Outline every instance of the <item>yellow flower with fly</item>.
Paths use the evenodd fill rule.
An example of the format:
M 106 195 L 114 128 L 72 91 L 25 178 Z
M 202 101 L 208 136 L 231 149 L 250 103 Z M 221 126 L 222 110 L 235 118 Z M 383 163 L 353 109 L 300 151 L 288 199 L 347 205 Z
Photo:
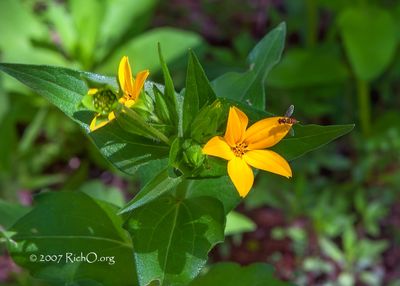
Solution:
M 241 197 L 245 197 L 252 187 L 254 180 L 254 175 L 251 167 L 267 171 L 284 176 L 288 178 L 292 176 L 292 171 L 287 161 L 276 152 L 265 149 L 273 146 L 283 139 L 296 121 L 288 117 L 272 117 L 263 119 L 255 123 L 248 128 L 248 116 L 236 107 L 230 107 L 226 130 L 224 137 L 219 136 L 215 136 L 208 141 L 202 149 L 204 154 L 218 157 L 228 161 L 227 170 L 229 176 Z

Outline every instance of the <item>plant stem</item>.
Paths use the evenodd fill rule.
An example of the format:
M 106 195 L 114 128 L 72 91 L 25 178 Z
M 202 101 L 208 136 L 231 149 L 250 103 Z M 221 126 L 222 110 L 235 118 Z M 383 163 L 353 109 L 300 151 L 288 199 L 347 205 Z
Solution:
M 137 126 L 138 127 L 142 129 L 145 133 L 150 135 L 169 145 L 172 143 L 169 140 L 163 133 L 159 131 L 143 120 L 143 118 L 134 111 L 124 106 L 123 105 L 122 111 L 126 113 L 129 117 L 133 119 L 133 120 Z
M 357 79 L 357 89 L 358 101 L 359 117 L 359 121 L 361 125 L 361 129 L 364 136 L 368 136 L 370 132 L 371 117 L 370 94 L 370 90 L 369 83 L 366 81 L 361 79 Z

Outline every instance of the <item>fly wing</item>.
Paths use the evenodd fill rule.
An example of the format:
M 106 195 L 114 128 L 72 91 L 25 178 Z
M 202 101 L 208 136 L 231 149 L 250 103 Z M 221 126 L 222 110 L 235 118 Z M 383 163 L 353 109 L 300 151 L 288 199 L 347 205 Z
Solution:
M 289 131 L 289 134 L 292 138 L 295 134 L 293 127 L 291 127 Z
M 285 113 L 285 115 L 283 116 L 287 117 L 291 117 L 294 112 L 294 105 L 290 105 Z

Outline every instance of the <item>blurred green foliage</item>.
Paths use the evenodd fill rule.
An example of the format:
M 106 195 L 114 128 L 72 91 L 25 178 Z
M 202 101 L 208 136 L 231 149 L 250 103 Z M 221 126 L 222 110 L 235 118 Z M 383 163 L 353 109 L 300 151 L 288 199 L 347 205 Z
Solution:
M 356 130 L 351 136 L 309 155 L 306 160 L 293 163 L 294 177 L 291 183 L 267 174 L 257 176 L 257 184 L 244 203 L 247 211 L 265 207 L 280 209 L 285 215 L 287 225 L 276 228 L 273 232 L 276 239 L 290 238 L 297 257 L 297 272 L 293 278 L 299 285 L 313 285 L 315 277 L 322 277 L 327 285 L 353 285 L 358 282 L 368 285 L 395 285 L 398 276 L 389 276 L 390 269 L 385 257 L 400 244 L 399 225 L 388 223 L 395 213 L 394 208 L 399 205 L 400 135 L 399 95 L 400 59 L 399 47 L 400 31 L 400 4 L 396 1 L 343 1 L 315 0 L 293 1 L 266 1 L 269 5 L 254 8 L 249 1 L 240 1 L 243 5 L 233 5 L 227 1 L 199 1 L 199 6 L 175 5 L 178 1 L 166 4 L 153 1 L 104 0 L 100 1 L 22 1 L 2 0 L 0 4 L 0 58 L 2 62 L 13 62 L 57 65 L 94 71 L 113 75 L 121 54 L 129 54 L 133 59 L 135 71 L 148 67 L 154 74 L 158 73 L 156 42 L 161 41 L 167 63 L 179 62 L 188 47 L 201 47 L 206 71 L 210 78 L 215 78 L 228 69 L 245 71 L 247 54 L 259 38 L 260 31 L 251 21 L 241 26 L 232 25 L 233 15 L 262 15 L 266 21 L 261 21 L 264 32 L 284 20 L 288 28 L 288 38 L 282 59 L 266 79 L 267 107 L 281 115 L 290 103 L 296 105 L 295 118 L 306 123 L 336 123 L 358 122 Z M 72 122 L 42 99 L 34 96 L 22 86 L 1 75 L 0 82 L 0 194 L 6 201 L 16 202 L 20 190 L 32 192 L 45 190 L 51 187 L 78 188 L 88 179 L 104 173 L 108 166 Z M 213 24 L 219 31 L 212 36 L 204 32 L 206 28 L 180 19 L 200 14 L 199 18 L 214 19 Z M 166 27 L 151 28 L 153 18 L 161 17 L 154 10 L 169 6 L 163 15 L 165 23 L 185 29 Z M 300 217 L 308 220 L 309 228 L 293 226 Z M 189 6 L 193 13 L 172 14 L 173 8 L 183 10 Z M 116 195 L 108 199 L 120 206 L 121 197 Z M 126 188 L 133 193 L 136 189 L 134 182 L 129 182 Z M 184 39 L 188 46 L 170 44 Z M 319 237 L 312 250 L 313 236 Z M 199 33 L 211 41 L 207 45 Z M 74 168 L 74 160 L 79 158 L 80 164 Z M 92 196 L 108 196 L 100 193 Z

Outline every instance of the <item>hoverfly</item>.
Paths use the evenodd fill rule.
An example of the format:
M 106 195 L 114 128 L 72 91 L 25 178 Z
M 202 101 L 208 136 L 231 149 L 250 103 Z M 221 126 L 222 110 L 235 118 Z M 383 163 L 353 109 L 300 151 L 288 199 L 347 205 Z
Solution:
M 286 111 L 284 117 L 279 119 L 278 122 L 280 124 L 295 124 L 299 122 L 294 118 L 290 117 L 293 115 L 294 111 L 294 105 L 290 105 Z M 292 127 L 291 127 L 289 132 L 291 136 L 294 136 L 294 131 Z

